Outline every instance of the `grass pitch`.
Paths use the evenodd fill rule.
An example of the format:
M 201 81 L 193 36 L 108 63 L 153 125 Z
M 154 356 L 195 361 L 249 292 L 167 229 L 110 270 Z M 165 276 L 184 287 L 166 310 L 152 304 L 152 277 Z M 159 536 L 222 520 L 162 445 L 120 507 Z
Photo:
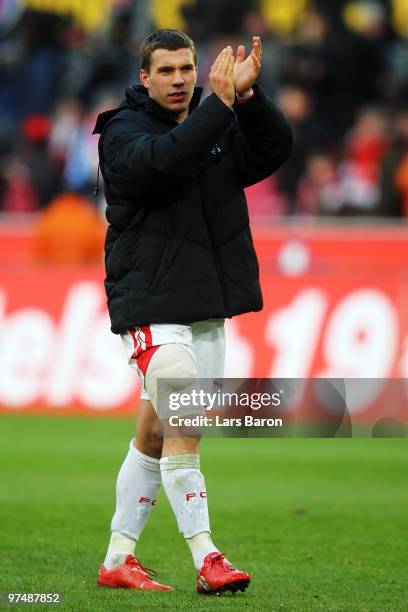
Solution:
M 174 593 L 150 593 L 96 588 L 97 570 L 104 556 L 113 508 L 116 476 L 134 429 L 130 420 L 53 417 L 1 416 L 0 423 L 0 592 L 63 592 L 64 603 L 59 606 L 12 606 L 10 610 L 125 611 L 184 610 L 296 610 L 392 611 L 408 609 L 407 554 L 408 515 L 408 442 L 404 440 L 338 439 L 275 439 L 263 440 L 205 439 L 202 445 L 202 468 L 206 478 L 214 541 L 230 560 L 251 573 L 254 580 L 245 594 L 206 598 L 195 593 L 195 574 L 188 549 L 178 533 L 176 523 L 163 491 L 136 551 L 142 563 L 159 571 L 159 580 L 175 587 Z

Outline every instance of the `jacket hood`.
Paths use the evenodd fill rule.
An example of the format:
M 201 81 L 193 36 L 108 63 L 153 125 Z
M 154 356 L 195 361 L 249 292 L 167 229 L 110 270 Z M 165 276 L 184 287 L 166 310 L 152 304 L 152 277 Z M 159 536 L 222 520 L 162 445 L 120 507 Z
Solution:
M 104 128 L 111 119 L 119 112 L 125 109 L 136 109 L 141 108 L 147 111 L 170 121 L 174 122 L 174 116 L 160 105 L 148 95 L 147 89 L 141 85 L 126 88 L 125 94 L 126 98 L 117 108 L 103 112 L 98 115 L 93 134 L 101 134 Z M 196 87 L 189 107 L 189 114 L 198 106 L 203 91 L 201 87 Z

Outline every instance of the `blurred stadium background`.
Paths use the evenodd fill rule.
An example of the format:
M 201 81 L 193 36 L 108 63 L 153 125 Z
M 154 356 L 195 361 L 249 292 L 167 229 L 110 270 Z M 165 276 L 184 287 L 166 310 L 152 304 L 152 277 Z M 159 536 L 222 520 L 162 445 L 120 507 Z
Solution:
M 212 59 L 225 42 L 249 44 L 253 33 L 262 35 L 264 51 L 261 83 L 289 117 L 297 137 L 293 157 L 275 176 L 246 191 L 260 260 L 265 299 L 264 312 L 228 321 L 229 346 L 226 375 L 236 377 L 259 376 L 406 377 L 408 368 L 408 225 L 408 0 L 245 0 L 89 0 L 82 2 L 59 0 L 1 0 L 0 9 L 0 408 L 16 412 L 38 410 L 131 413 L 136 403 L 136 379 L 127 366 L 119 339 L 110 334 L 103 290 L 102 250 L 105 225 L 103 194 L 93 197 L 97 168 L 97 137 L 90 135 L 97 113 L 118 104 L 126 86 L 138 80 L 138 47 L 144 36 L 156 27 L 184 28 L 198 44 L 200 82 L 208 93 L 207 77 Z

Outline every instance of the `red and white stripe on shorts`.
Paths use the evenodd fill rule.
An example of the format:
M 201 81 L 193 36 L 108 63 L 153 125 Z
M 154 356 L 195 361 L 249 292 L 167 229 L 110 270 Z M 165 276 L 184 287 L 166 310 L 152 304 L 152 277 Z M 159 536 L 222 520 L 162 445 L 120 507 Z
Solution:
M 138 368 L 142 372 L 143 376 L 146 376 L 147 368 L 152 357 L 155 352 L 161 345 L 153 345 L 152 333 L 150 325 L 146 325 L 128 331 L 133 340 L 134 351 L 130 357 L 131 360 L 135 360 Z
M 219 319 L 194 323 L 190 325 L 159 323 L 136 327 L 121 335 L 122 341 L 127 352 L 129 365 L 136 369 L 141 382 L 142 392 L 141 399 L 149 399 L 145 386 L 144 379 L 150 362 L 157 349 L 163 344 L 179 344 L 184 346 L 196 364 L 199 376 L 208 379 L 222 378 L 224 369 L 225 347 L 224 321 Z

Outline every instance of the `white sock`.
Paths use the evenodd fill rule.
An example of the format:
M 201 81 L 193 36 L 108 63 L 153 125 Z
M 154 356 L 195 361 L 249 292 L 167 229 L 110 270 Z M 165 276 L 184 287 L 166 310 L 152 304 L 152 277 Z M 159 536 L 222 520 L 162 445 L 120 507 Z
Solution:
M 198 570 L 202 567 L 205 558 L 209 553 L 214 552 L 219 552 L 215 545 L 213 543 L 210 535 L 208 532 L 204 532 L 197 535 L 192 538 L 186 539 L 186 543 L 188 544 L 191 553 L 193 557 L 193 561 L 196 569 Z
M 177 521 L 179 530 L 187 541 L 193 556 L 194 562 L 198 570 L 201 566 L 202 561 L 208 552 L 217 551 L 216 547 L 211 543 L 207 500 L 206 495 L 204 477 L 200 470 L 198 454 L 188 454 L 175 456 L 163 457 L 160 461 L 160 466 L 163 485 Z
M 136 541 L 121 534 L 116 532 L 112 532 L 107 553 L 105 558 L 104 565 L 109 570 L 120 565 L 125 561 L 126 557 L 130 554 L 134 555 L 136 543 Z
M 132 440 L 130 444 L 129 451 L 121 468 L 118 476 L 116 488 L 116 509 L 111 525 L 112 535 L 104 565 L 113 567 L 122 563 L 128 554 L 134 554 L 135 543 L 139 539 L 157 498 L 157 494 L 161 483 L 160 460 L 145 455 L 136 449 Z M 113 535 L 118 534 L 121 538 Z

